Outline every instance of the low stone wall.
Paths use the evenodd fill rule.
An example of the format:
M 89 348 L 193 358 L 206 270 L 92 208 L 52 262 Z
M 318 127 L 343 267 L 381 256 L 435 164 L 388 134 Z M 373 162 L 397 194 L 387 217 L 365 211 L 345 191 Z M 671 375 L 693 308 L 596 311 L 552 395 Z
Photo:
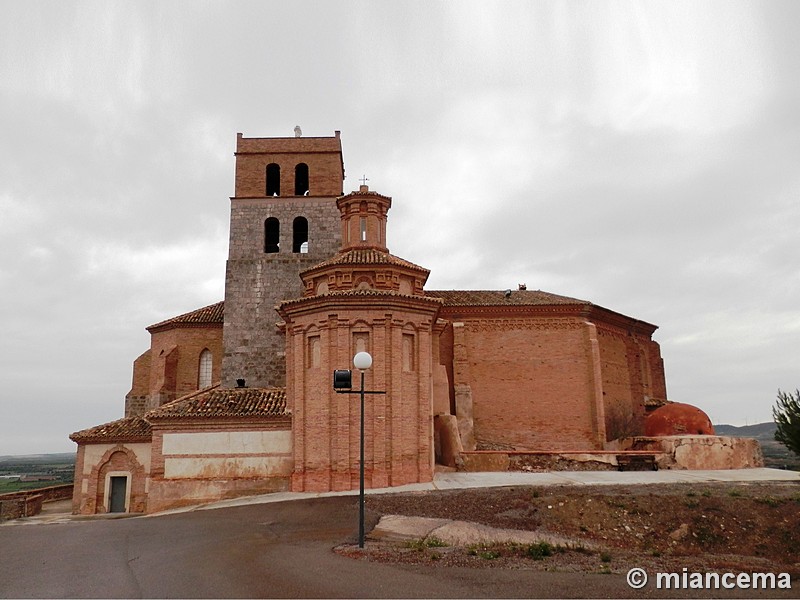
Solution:
M 458 470 L 473 472 L 514 471 L 555 471 L 624 470 L 652 468 L 654 464 L 659 469 L 716 470 L 753 468 L 764 467 L 764 460 L 759 443 L 756 439 L 708 435 L 639 437 L 615 441 L 610 449 L 598 451 L 538 451 L 502 450 L 462 451 L 458 459 Z
M 71 484 L 64 484 L 33 490 L 32 490 L 35 494 L 42 495 L 44 503 L 61 500 L 71 499 L 72 497 L 74 485 L 70 483 Z
M 630 440 L 630 448 L 634 450 L 645 450 L 663 453 L 658 462 L 659 468 L 668 469 L 706 470 L 756 468 L 764 466 L 763 454 L 757 440 L 750 438 L 737 438 L 726 436 L 704 435 L 687 436 L 637 437 Z
M 73 484 L 63 484 L 39 489 L 27 490 L 0 495 L 0 521 L 37 515 L 41 512 L 43 503 L 72 498 Z
M 620 450 L 608 451 L 521 451 L 487 450 L 485 451 L 463 451 L 460 456 L 459 470 L 471 472 L 521 471 L 526 472 L 575 471 L 612 471 L 620 469 L 619 456 L 652 457 L 658 460 L 660 452 Z
M 32 516 L 41 512 L 42 502 L 42 496 L 38 495 L 28 495 L 14 498 L 8 498 L 0 497 L 0 521 Z

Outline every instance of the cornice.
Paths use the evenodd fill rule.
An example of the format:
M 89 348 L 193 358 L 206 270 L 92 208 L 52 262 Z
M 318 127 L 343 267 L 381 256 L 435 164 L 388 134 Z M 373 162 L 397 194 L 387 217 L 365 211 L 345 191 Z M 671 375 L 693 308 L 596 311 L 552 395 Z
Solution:
M 368 304 L 372 307 L 381 309 L 390 308 L 411 309 L 436 314 L 442 307 L 443 301 L 437 298 L 389 293 L 372 290 L 353 290 L 345 292 L 335 292 L 285 301 L 275 307 L 278 312 L 283 318 L 305 314 L 323 309 L 335 309 L 341 307 L 350 309 Z

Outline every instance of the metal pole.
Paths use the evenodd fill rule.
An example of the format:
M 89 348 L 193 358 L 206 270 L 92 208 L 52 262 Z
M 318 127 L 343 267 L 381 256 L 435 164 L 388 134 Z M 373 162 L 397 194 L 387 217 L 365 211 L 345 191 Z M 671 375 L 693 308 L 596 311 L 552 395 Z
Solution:
M 361 374 L 360 405 L 360 482 L 359 505 L 359 548 L 364 548 L 364 527 L 365 529 L 364 506 L 365 502 L 364 497 L 364 448 L 365 444 L 364 423 L 365 401 L 365 375 L 362 369 Z

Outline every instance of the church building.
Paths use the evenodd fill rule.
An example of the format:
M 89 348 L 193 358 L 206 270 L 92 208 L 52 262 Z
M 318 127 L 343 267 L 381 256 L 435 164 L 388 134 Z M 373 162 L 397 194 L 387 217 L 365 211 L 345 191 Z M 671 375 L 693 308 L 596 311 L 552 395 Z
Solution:
M 651 324 L 581 300 L 517 285 L 505 290 L 427 290 L 428 269 L 389 253 L 388 218 L 393 199 L 364 186 L 345 194 L 341 139 L 338 130 L 333 137 L 237 138 L 234 195 L 231 199 L 230 240 L 223 301 L 149 325 L 150 347 L 133 362 L 133 386 L 126 397 L 124 418 L 71 434 L 78 447 L 73 505 L 75 513 L 148 512 L 239 496 L 279 491 L 357 490 L 359 469 L 359 396 L 334 392 L 332 371 L 352 368 L 352 357 L 361 350 L 371 353 L 374 365 L 365 372 L 367 389 L 386 392 L 368 396 L 365 413 L 365 476 L 368 489 L 431 481 L 438 464 L 458 468 L 461 454 L 482 450 L 603 452 L 621 438 L 643 434 L 646 412 L 666 403 L 664 368 Z

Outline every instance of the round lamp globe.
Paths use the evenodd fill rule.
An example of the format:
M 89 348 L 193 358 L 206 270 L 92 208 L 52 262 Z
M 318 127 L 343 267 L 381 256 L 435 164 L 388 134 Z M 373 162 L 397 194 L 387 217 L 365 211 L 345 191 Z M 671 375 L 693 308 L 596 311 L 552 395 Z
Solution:
M 372 359 L 371 355 L 367 352 L 361 351 L 363 352 L 359 352 L 354 356 L 353 363 L 356 368 L 360 370 L 365 370 L 370 368 L 372 364 Z

